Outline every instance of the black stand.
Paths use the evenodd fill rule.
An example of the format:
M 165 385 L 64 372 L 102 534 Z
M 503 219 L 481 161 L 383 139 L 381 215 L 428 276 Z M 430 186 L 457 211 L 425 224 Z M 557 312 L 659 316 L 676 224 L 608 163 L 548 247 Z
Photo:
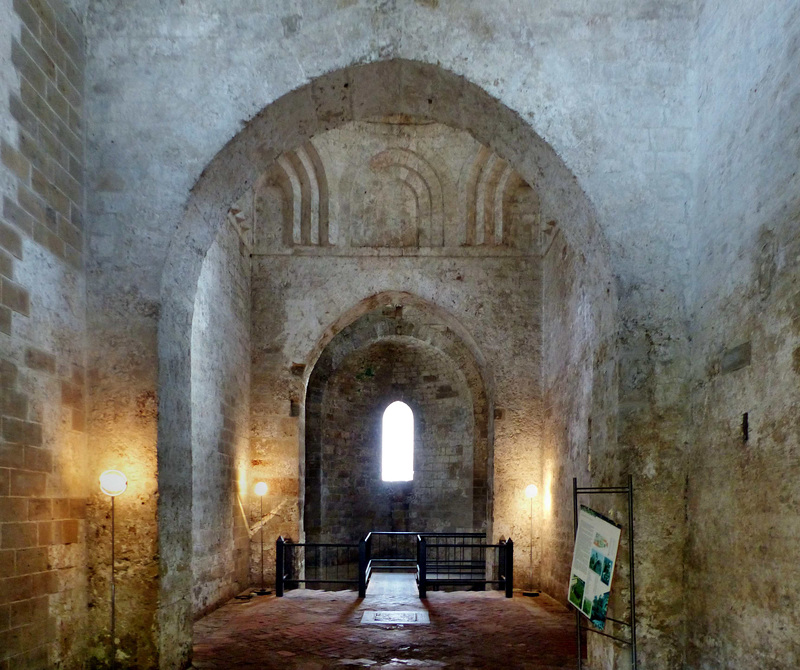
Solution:
M 253 594 L 259 596 L 270 595 L 272 591 L 265 589 L 264 576 L 264 557 L 263 534 L 263 494 L 260 498 L 260 522 L 261 526 L 260 531 L 261 557 L 261 587 L 257 590 L 253 591 Z
M 628 627 L 630 631 L 630 639 L 625 639 L 582 625 L 582 614 L 576 610 L 576 624 L 578 659 L 578 670 L 583 670 L 582 653 L 581 631 L 585 630 L 614 640 L 620 643 L 631 647 L 631 655 L 632 669 L 637 670 L 636 647 L 635 585 L 634 560 L 633 494 L 632 476 L 628 476 L 627 486 L 605 487 L 578 487 L 577 478 L 573 478 L 573 498 L 574 530 L 577 535 L 578 521 L 578 496 L 596 494 L 623 494 L 627 495 L 628 517 L 628 548 L 630 595 L 629 622 L 607 617 L 607 620 Z
M 116 618 L 115 613 L 115 499 L 116 495 L 112 495 L 111 500 L 112 504 L 111 509 L 111 646 L 112 650 L 111 655 L 111 666 L 112 670 L 116 670 L 116 648 L 115 625 Z

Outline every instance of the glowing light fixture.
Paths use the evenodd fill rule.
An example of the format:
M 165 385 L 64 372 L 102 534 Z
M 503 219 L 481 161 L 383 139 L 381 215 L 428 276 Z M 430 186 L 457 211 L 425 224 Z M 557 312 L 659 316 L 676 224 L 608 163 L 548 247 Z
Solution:
M 126 476 L 120 470 L 106 470 L 99 477 L 100 488 L 103 493 L 111 497 L 111 629 L 110 633 L 111 639 L 111 667 L 116 668 L 116 647 L 115 624 L 115 498 L 126 490 L 128 482 Z
M 260 516 L 259 520 L 260 528 L 261 558 L 261 585 L 259 589 L 253 592 L 257 595 L 267 595 L 272 592 L 265 588 L 264 575 L 264 550 L 263 525 L 264 521 L 263 508 L 263 496 L 267 493 L 268 487 L 266 483 L 262 481 L 255 483 L 254 492 L 260 499 Z
M 539 596 L 539 592 L 533 589 L 534 578 L 533 571 L 533 499 L 538 495 L 538 487 L 534 484 L 530 484 L 525 489 L 525 497 L 530 500 L 530 568 L 531 570 L 530 591 L 523 591 L 523 595 L 533 597 Z
M 99 479 L 101 491 L 105 494 L 113 498 L 119 495 L 125 491 L 127 487 L 127 478 L 120 470 L 107 470 L 101 474 Z

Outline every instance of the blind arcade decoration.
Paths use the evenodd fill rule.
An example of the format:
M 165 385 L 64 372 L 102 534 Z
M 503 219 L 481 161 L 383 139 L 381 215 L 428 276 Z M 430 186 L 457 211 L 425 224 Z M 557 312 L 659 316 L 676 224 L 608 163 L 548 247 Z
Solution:
M 605 626 L 609 596 L 621 531 L 621 527 L 589 508 L 581 505 L 579 513 L 568 595 L 569 602 L 573 605 L 601 631 Z

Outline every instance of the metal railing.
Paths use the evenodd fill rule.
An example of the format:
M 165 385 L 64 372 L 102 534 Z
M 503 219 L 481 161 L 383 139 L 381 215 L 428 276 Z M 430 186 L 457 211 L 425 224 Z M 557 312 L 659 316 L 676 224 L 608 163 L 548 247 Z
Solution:
M 510 598 L 513 594 L 513 543 L 511 539 L 495 544 L 487 544 L 480 541 L 479 534 L 453 534 L 422 535 L 417 535 L 417 579 L 420 598 L 426 597 L 428 587 L 437 589 L 441 586 L 469 586 L 485 589 L 487 584 L 497 585 L 505 591 L 505 597 Z
M 311 585 L 324 588 L 354 586 L 358 588 L 360 597 L 364 597 L 366 589 L 364 552 L 365 544 L 364 540 L 357 544 L 331 543 L 294 543 L 280 536 L 276 542 L 276 596 L 282 597 L 287 588 L 297 588 L 302 583 L 307 587 Z
M 361 598 L 365 597 L 368 583 L 374 570 L 415 570 L 420 597 L 426 597 L 428 586 L 437 589 L 441 586 L 468 586 L 485 588 L 487 584 L 496 585 L 505 590 L 506 597 L 511 597 L 513 589 L 513 543 L 510 539 L 496 544 L 486 544 L 484 533 L 426 533 L 372 531 L 357 544 L 329 543 L 295 543 L 280 536 L 276 542 L 276 596 L 282 597 L 287 589 L 297 588 L 302 584 L 324 588 L 356 586 Z
M 388 570 L 407 570 L 414 569 L 416 564 L 416 540 L 418 532 L 371 531 L 366 537 L 366 556 L 370 573 L 373 569 Z

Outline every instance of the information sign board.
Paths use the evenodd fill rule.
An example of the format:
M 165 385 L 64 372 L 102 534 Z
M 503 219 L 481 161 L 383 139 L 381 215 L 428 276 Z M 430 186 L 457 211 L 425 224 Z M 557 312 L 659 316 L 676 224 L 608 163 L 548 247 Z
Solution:
M 621 531 L 621 527 L 589 508 L 581 505 L 580 510 L 567 600 L 573 605 L 601 631 L 605 625 L 609 596 Z

